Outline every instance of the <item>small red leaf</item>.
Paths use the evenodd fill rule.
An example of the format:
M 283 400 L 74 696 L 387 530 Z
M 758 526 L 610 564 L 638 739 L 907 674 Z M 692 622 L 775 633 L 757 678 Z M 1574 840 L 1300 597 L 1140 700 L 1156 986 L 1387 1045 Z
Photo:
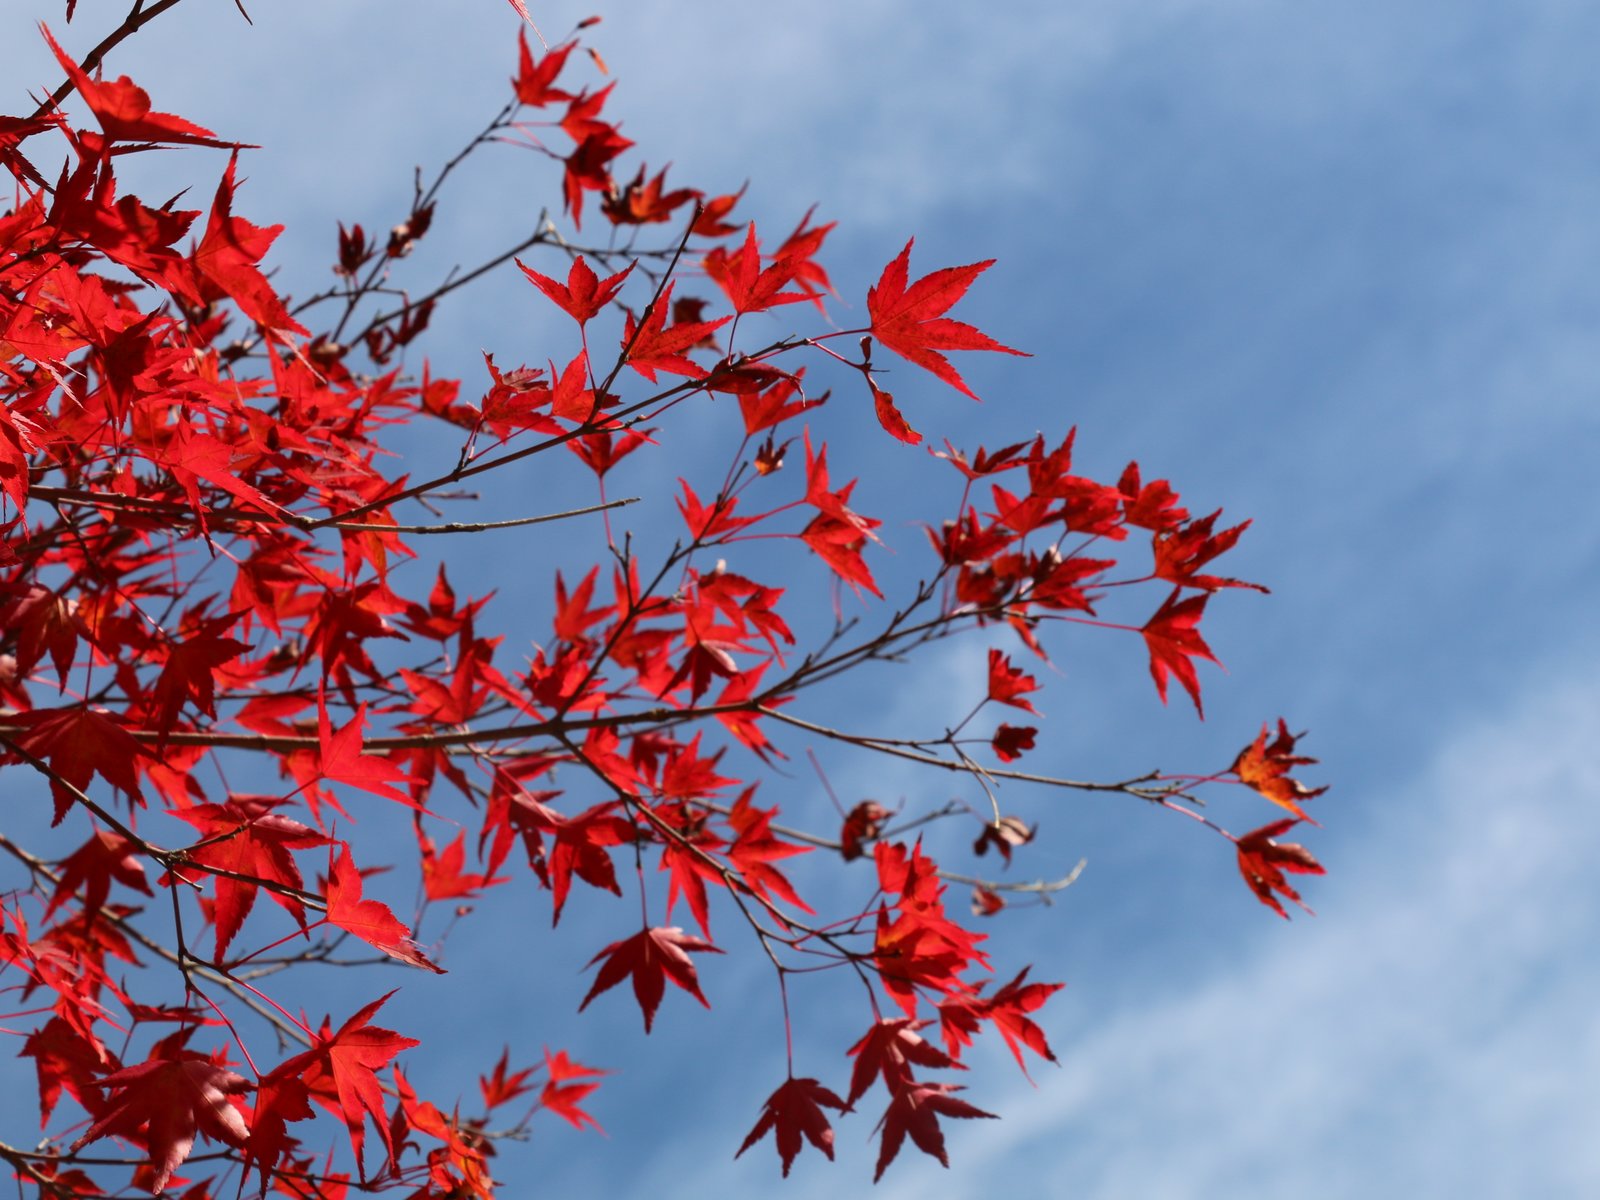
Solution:
M 700 989 L 695 966 L 688 956 L 690 952 L 723 952 L 708 941 L 685 934 L 677 927 L 648 928 L 631 937 L 608 945 L 590 961 L 589 966 L 605 960 L 579 1010 L 583 1011 L 596 996 L 614 987 L 631 975 L 635 994 L 643 1015 L 646 1033 L 650 1032 L 655 1014 L 663 997 L 666 980 L 697 998 L 704 1007 L 711 1007 Z
M 824 1153 L 828 1159 L 833 1160 L 833 1130 L 822 1108 L 827 1107 L 843 1112 L 850 1111 L 849 1106 L 834 1093 L 812 1078 L 795 1078 L 791 1077 L 766 1100 L 760 1117 L 735 1154 L 736 1159 L 771 1131 L 782 1162 L 782 1176 L 787 1177 L 793 1162 L 802 1148 L 802 1137 Z

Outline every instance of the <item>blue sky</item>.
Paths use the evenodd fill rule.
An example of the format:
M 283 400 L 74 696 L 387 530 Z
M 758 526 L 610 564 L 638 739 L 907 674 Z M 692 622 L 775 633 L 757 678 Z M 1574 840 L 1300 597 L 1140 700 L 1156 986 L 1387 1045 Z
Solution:
M 628 4 L 590 33 L 620 82 L 613 105 L 646 160 L 715 192 L 752 182 L 742 211 L 772 236 L 810 207 L 841 223 L 824 258 L 850 304 L 913 233 L 916 270 L 996 257 L 959 314 L 1036 357 L 961 364 L 982 407 L 902 366 L 891 383 L 915 425 L 961 443 L 999 443 L 1076 424 L 1085 468 L 1112 474 L 1131 457 L 1176 483 L 1193 509 L 1256 519 L 1230 566 L 1274 591 L 1214 602 L 1207 637 L 1229 670 L 1204 672 L 1208 719 L 1155 702 L 1138 646 L 1099 636 L 1060 640 L 1044 702 L 1050 736 L 1030 767 L 1085 776 L 1224 764 L 1263 720 L 1285 714 L 1332 785 L 1310 841 L 1331 872 L 1305 889 L 1319 916 L 1284 924 L 1251 901 L 1215 839 L 1124 804 L 1007 792 L 1043 833 L 1016 872 L 1049 876 L 1087 857 L 1084 877 L 1053 909 L 1014 913 L 992 928 L 1001 964 L 1070 983 L 1045 1011 L 1061 1065 L 1029 1087 L 997 1053 L 965 1082 L 1001 1122 L 950 1123 L 951 1171 L 907 1153 L 879 1186 L 884 1194 L 1210 1197 L 1239 1189 L 1304 1196 L 1593 1195 L 1600 1184 L 1595 1138 L 1599 903 L 1587 867 L 1600 835 L 1597 652 L 1600 271 L 1599 81 L 1591 68 L 1600 11 L 1584 4 L 1351 3 L 1319 11 L 1263 0 L 967 6 L 874 2 Z M 526 1058 L 547 1042 L 618 1071 L 594 1104 L 610 1142 L 544 1126 L 500 1158 L 502 1176 L 576 1193 L 836 1195 L 871 1178 L 870 1103 L 839 1127 L 839 1165 L 806 1155 L 780 1190 L 770 1145 L 729 1160 L 783 1066 L 766 975 L 742 960 L 703 968 L 712 1014 L 671 995 L 649 1042 L 630 1006 L 609 996 L 575 1019 L 582 964 L 622 917 L 607 908 L 547 939 L 543 902 L 519 882 L 452 934 L 448 978 L 406 984 L 387 1016 L 456 1026 L 438 1085 L 510 1040 Z M 241 213 L 290 225 L 274 260 L 302 292 L 323 282 L 337 218 L 383 228 L 408 192 L 411 165 L 436 163 L 500 103 L 514 59 L 515 18 L 505 3 L 255 4 L 251 29 L 221 0 L 158 21 L 117 59 L 165 108 L 266 147 L 245 161 Z M 427 348 L 437 367 L 473 375 L 478 350 L 540 363 L 568 334 L 519 279 L 502 279 L 443 309 Z M 496 246 L 555 193 L 528 159 L 507 150 L 446 196 L 429 254 Z M 592 529 L 563 543 L 475 545 L 459 574 L 519 613 L 548 603 L 549 577 L 520 563 L 593 554 Z M 864 511 L 894 513 L 898 479 L 929 479 L 929 464 L 874 439 L 837 442 Z M 968 645 L 886 677 L 870 719 L 900 721 L 953 679 L 977 680 L 982 651 Z M 940 802 L 949 785 L 860 760 L 829 759 L 842 794 Z M 56 78 L 11 5 L 0 21 L 14 88 Z M 801 1067 L 842 1085 L 849 1024 L 815 1021 Z M 78 52 L 119 7 L 84 0 L 66 43 Z M 538 3 L 533 16 L 555 37 L 592 8 Z M 819 800 L 800 776 L 766 785 L 787 807 Z M 676 464 L 628 480 L 648 501 L 670 490 Z M 1218 801 L 1225 824 L 1249 829 L 1254 811 L 1231 795 Z M 890 522 L 909 569 L 920 533 Z

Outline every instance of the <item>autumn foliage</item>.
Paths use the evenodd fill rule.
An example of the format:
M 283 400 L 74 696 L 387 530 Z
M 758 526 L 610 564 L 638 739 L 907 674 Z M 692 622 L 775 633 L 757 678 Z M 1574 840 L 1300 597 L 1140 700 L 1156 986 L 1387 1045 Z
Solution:
M 951 315 L 991 263 L 936 267 L 892 245 L 865 300 L 837 310 L 824 252 L 832 226 L 807 213 L 776 236 L 737 216 L 742 194 L 688 186 L 633 161 L 599 57 L 520 34 L 506 104 L 467 149 L 511 142 L 547 165 L 561 218 L 508 234 L 500 257 L 571 330 L 528 365 L 491 353 L 478 380 L 436 377 L 421 352 L 432 314 L 477 274 L 411 279 L 407 254 L 444 223 L 448 167 L 382 233 L 340 224 L 327 287 L 269 270 L 282 227 L 248 219 L 247 148 L 172 113 L 100 60 L 174 2 L 140 6 L 80 65 L 42 28 L 62 75 L 58 91 L 0 119 L 0 162 L 15 185 L 0 224 L 0 753 L 12 808 L 0 844 L 12 868 L 0 900 L 0 973 L 16 1078 L 36 1084 L 43 1132 L 15 1129 L 0 1150 L 22 1194 L 61 1198 L 176 1192 L 191 1200 L 250 1192 L 333 1200 L 362 1191 L 430 1200 L 494 1195 L 493 1140 L 547 1115 L 594 1127 L 586 1102 L 618 1063 L 579 1064 L 563 1052 L 483 1063 L 476 1095 L 418 1096 L 406 1072 L 429 1035 L 386 1026 L 394 981 L 446 995 L 461 983 L 420 921 L 504 884 L 552 922 L 599 890 L 636 898 L 573 989 L 572 1008 L 637 1003 L 645 1031 L 670 1024 L 674 1003 L 718 1004 L 721 955 L 752 955 L 771 963 L 774 1032 L 848 997 L 861 1034 L 830 1060 L 795 1063 L 760 1097 L 739 1155 L 772 1135 L 784 1174 L 807 1145 L 832 1158 L 835 1123 L 861 1107 L 879 1135 L 878 1177 L 907 1144 L 944 1162 L 948 1121 L 992 1117 L 952 1081 L 974 1039 L 993 1035 L 1024 1071 L 1057 1059 L 1038 1020 L 1060 982 L 1034 982 L 976 927 L 1067 885 L 1004 878 L 1034 830 L 1000 802 L 1028 788 L 1093 789 L 1173 811 L 1229 842 L 1249 891 L 1278 914 L 1299 897 L 1284 874 L 1321 872 L 1308 849 L 1279 840 L 1320 793 L 1288 774 L 1311 763 L 1281 720 L 1213 772 L 1080 782 L 1027 771 L 1041 738 L 1042 661 L 1066 626 L 1142 644 L 1161 700 L 1174 680 L 1200 710 L 1206 605 L 1242 581 L 1211 572 L 1247 526 L 1189 514 L 1172 485 L 1131 465 L 1111 483 L 1076 474 L 1072 431 L 998 447 L 922 446 L 929 388 L 973 394 L 952 355 L 1019 352 Z M 951 639 L 972 639 L 988 669 L 917 737 L 834 726 L 827 685 Z M 549 624 L 520 643 L 490 597 L 458 594 L 446 567 L 416 568 L 421 543 L 460 547 L 481 534 L 548 549 Z M 887 534 L 830 462 L 827 430 L 881 441 L 879 459 L 931 497 L 925 539 L 900 539 L 921 581 L 896 593 L 881 578 Z M 807 784 L 806 749 L 823 744 L 909 763 L 964 786 L 965 800 L 924 812 Z M 628 537 L 612 473 L 630 456 L 676 454 L 686 473 L 674 494 L 642 497 L 676 532 L 657 546 Z M 343 1012 L 297 1012 L 283 981 L 333 964 L 374 974 L 367 1002 Z M 197 186 L 176 201 L 150 203 L 118 182 L 128 156 L 159 147 L 181 156 Z M 1247 786 L 1290 814 L 1236 838 L 1198 809 L 1199 789 Z M 524 511 L 437 515 L 486 472 L 521 473 Z M 675 448 L 696 405 L 739 439 L 733 458 L 703 470 Z M 442 466 L 386 456 L 391 429 L 424 425 L 451 451 Z M 920 836 L 932 822 L 961 823 L 974 860 L 945 867 Z M 538 459 L 570 461 L 588 478 L 583 493 L 542 491 Z M 1142 625 L 1103 621 L 1096 609 L 1109 594 L 1144 596 Z M 795 883 L 798 857 L 832 860 L 836 883 L 818 892 Z M 416 854 L 385 862 L 366 839 L 398 828 Z M 392 906 L 413 882 L 424 898 L 416 915 Z M 819 375 L 849 387 L 831 402 Z

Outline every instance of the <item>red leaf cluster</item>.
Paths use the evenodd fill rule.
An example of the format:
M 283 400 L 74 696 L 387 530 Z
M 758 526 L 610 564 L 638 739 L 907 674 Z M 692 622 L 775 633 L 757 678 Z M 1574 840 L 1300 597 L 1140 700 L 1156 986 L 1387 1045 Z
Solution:
M 3 840 L 15 875 L 0 894 L 0 969 L 46 1131 L 40 1151 L 5 1150 L 21 1186 L 61 1200 L 184 1187 L 185 1200 L 220 1200 L 253 1174 L 262 1192 L 335 1200 L 357 1191 L 426 1200 L 493 1199 L 494 1128 L 520 1137 L 538 1113 L 599 1130 L 587 1106 L 606 1072 L 557 1052 L 475 1065 L 481 1109 L 419 1095 L 400 1064 L 422 1040 L 372 1023 L 391 994 L 357 997 L 342 1024 L 296 1015 L 292 981 L 332 970 L 409 969 L 413 987 L 438 989 L 451 932 L 493 887 L 548 893 L 552 924 L 593 892 L 634 893 L 642 916 L 597 952 L 579 1011 L 626 982 L 651 1033 L 670 984 L 710 1008 L 699 969 L 736 945 L 775 964 L 790 1061 L 737 1153 L 772 1135 L 786 1176 L 805 1143 L 833 1157 L 833 1122 L 882 1084 L 877 1178 L 909 1142 L 946 1163 L 944 1119 L 989 1118 L 944 1078 L 986 1028 L 1013 1053 L 1057 1061 L 1036 1016 L 1062 985 L 994 974 L 986 937 L 945 904 L 952 880 L 972 888 L 972 913 L 1004 926 L 1008 895 L 1059 888 L 948 871 L 904 830 L 978 812 L 977 869 L 1004 871 L 1039 852 L 1023 795 L 999 809 L 997 788 L 1047 782 L 1181 808 L 1194 775 L 1094 784 L 1049 776 L 1050 735 L 1033 725 L 967 728 L 989 702 L 1033 713 L 1047 673 L 1018 666 L 1018 647 L 1044 661 L 1056 630 L 1091 628 L 1145 647 L 1159 698 L 1174 678 L 1200 709 L 1201 620 L 1213 594 L 1260 587 L 1212 572 L 1248 527 L 1192 517 L 1173 486 L 1130 463 L 1113 485 L 1076 473 L 1073 434 L 1005 445 L 909 455 L 916 378 L 882 388 L 878 345 L 971 396 L 951 351 L 1016 352 L 951 314 L 990 261 L 910 275 L 911 241 L 876 276 L 858 329 L 834 323 L 834 287 L 820 257 L 833 227 L 807 212 L 781 240 L 734 216 L 744 194 L 676 185 L 629 156 L 602 60 L 573 37 L 537 55 L 520 32 L 507 109 L 383 223 L 340 221 L 331 278 L 291 296 L 273 253 L 285 229 L 250 220 L 240 145 L 158 108 L 139 84 L 81 68 L 46 31 L 68 99 L 0 120 L 0 162 L 15 196 L 0 220 L 0 768 L 12 770 L 19 809 Z M 508 143 L 533 151 L 568 214 L 476 267 L 430 280 L 417 243 L 451 228 L 454 168 L 468 154 Z M 421 348 L 456 289 L 513 256 L 552 326 L 531 366 L 485 356 L 481 388 L 435 375 Z M 928 730 L 894 735 L 840 727 L 878 668 L 960 635 L 986 648 L 986 670 L 915 705 Z M 817 798 L 784 764 L 801 740 L 938 771 L 964 793 L 939 807 Z M 496 538 L 494 554 L 551 582 L 517 592 L 529 628 L 485 632 L 504 612 L 419 562 L 440 536 Z M 834 1009 L 829 972 L 864 1005 L 845 1095 L 795 1068 L 794 1023 Z M 1277 841 L 1294 818 L 1235 839 L 1240 873 L 1264 905 L 1300 900 L 1287 875 L 1322 873 L 1305 847 Z M 1224 771 L 1306 821 L 1295 736 L 1280 719 Z M 128 188 L 122 157 L 158 147 L 183 150 L 204 207 L 148 203 Z M 921 582 L 888 568 L 892 527 L 871 514 L 891 481 L 931 506 Z M 506 520 L 447 520 L 489 471 L 528 502 Z M 837 408 L 807 369 L 861 374 L 876 417 Z M 173 6 L 139 6 L 101 42 L 94 62 Z M 23 845 L 46 812 L 63 831 L 59 859 Z M 715 449 L 722 428 L 733 455 L 710 471 L 677 438 Z M 583 238 L 586 198 L 617 236 Z M 82 1150 L 107 1138 L 132 1146 L 134 1160 Z M 881 437 L 865 451 L 839 428 L 852 420 Z M 670 532 L 625 510 L 637 490 Z M 938 474 L 949 494 L 912 482 L 901 466 Z M 394 429 L 407 432 L 409 475 L 394 466 Z M 1129 597 L 1134 624 L 1100 618 Z M 763 771 L 782 798 L 756 800 Z

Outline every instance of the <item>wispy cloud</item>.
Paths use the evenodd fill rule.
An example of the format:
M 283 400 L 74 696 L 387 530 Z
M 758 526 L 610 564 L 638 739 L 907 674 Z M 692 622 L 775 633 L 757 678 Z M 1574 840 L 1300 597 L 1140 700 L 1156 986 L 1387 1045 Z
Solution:
M 1600 774 L 1593 733 L 1600 725 L 1600 688 L 1575 676 L 1530 688 L 1499 712 L 1446 742 L 1416 778 L 1396 783 L 1358 852 L 1354 842 L 1317 898 L 1324 915 L 1279 938 L 1276 924 L 1262 933 L 1237 967 L 1204 980 L 1184 979 L 1130 1011 L 1109 1015 L 1078 1042 L 1057 1038 L 1065 1068 L 997 1103 L 1006 1120 L 961 1133 L 954 1172 L 919 1163 L 897 1163 L 884 1199 L 915 1196 L 1061 1195 L 1195 1198 L 1241 1194 L 1306 1196 L 1593 1196 L 1600 1185 L 1600 1146 L 1592 1136 L 1600 1055 L 1600 964 L 1591 951 L 1600 928 L 1600 905 L 1592 881 Z

